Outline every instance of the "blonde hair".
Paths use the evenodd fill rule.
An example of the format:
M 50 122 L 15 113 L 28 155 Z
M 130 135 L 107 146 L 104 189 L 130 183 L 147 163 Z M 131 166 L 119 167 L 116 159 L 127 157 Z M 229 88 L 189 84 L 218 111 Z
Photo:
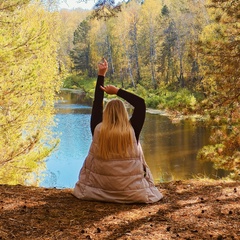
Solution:
M 124 104 L 121 100 L 117 99 L 113 99 L 107 103 L 104 109 L 103 114 L 103 119 L 99 135 L 98 154 L 97 154 L 100 158 L 104 159 L 119 158 L 124 158 L 129 157 L 133 149 L 133 129 L 129 121 L 128 113 Z

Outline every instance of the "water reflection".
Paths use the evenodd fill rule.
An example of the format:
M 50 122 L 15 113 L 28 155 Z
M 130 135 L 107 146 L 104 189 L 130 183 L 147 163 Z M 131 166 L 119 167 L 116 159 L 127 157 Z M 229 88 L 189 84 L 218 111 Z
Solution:
M 158 182 L 190 178 L 198 174 L 209 176 L 221 175 L 222 173 L 213 169 L 212 164 L 210 163 L 202 163 L 196 160 L 197 152 L 200 148 L 208 143 L 209 131 L 205 127 L 186 120 L 176 124 L 172 124 L 168 118 L 164 116 L 149 114 L 147 114 L 145 123 L 142 134 L 142 144 L 146 159 L 153 174 L 155 181 Z
M 41 181 L 40 186 L 61 188 L 68 187 L 73 187 L 78 177 L 79 172 L 91 142 L 91 134 L 89 126 L 91 108 L 88 102 L 87 104 L 82 94 L 73 94 L 67 91 L 63 91 L 61 95 L 62 98 L 55 106 L 57 113 L 54 120 L 59 124 L 52 130 L 56 133 L 60 135 L 60 142 L 58 147 L 46 160 L 46 171 L 42 173 L 44 179 Z
M 183 121 L 177 124 L 172 124 L 168 118 L 160 115 L 147 113 L 145 122 L 141 136 L 141 142 L 146 160 L 152 172 L 156 183 L 158 182 L 189 178 L 194 175 L 201 174 L 205 176 L 223 176 L 223 172 L 214 170 L 211 163 L 202 163 L 196 160 L 196 156 L 198 149 L 207 144 L 209 133 L 206 128 L 198 124 L 193 123 L 190 121 Z M 73 188 L 78 178 L 79 171 L 88 152 L 91 141 L 91 134 L 89 125 L 91 109 L 89 102 L 85 103 L 84 97 L 80 94 L 75 94 L 65 91 L 62 94 L 63 99 L 56 104 L 57 113 L 55 118 L 58 122 L 58 126 L 54 128 L 54 132 L 61 133 L 61 141 L 57 149 L 46 159 L 47 168 L 44 179 L 40 185 L 46 187 L 55 187 L 59 188 L 68 187 Z

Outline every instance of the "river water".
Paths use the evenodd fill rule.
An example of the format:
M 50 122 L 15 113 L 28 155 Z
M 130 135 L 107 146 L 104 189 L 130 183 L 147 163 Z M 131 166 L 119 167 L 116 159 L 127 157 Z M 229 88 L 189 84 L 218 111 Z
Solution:
M 224 172 L 213 168 L 211 163 L 202 163 L 196 159 L 197 153 L 200 148 L 208 143 L 209 134 L 209 130 L 199 123 L 185 120 L 173 125 L 168 117 L 157 114 L 153 114 L 147 113 L 145 122 L 140 139 L 142 145 L 146 160 L 154 177 L 155 183 L 176 180 L 188 179 L 197 176 L 206 176 L 214 178 L 223 176 Z M 91 135 L 89 123 L 90 122 L 91 104 L 87 103 L 83 100 L 82 94 L 74 93 L 67 91 L 62 91 L 62 100 L 56 104 L 57 113 L 54 117 L 58 124 L 52 130 L 60 136 L 60 143 L 57 148 L 46 160 L 46 169 L 42 174 L 43 176 L 39 186 L 47 187 L 66 188 L 73 188 L 78 178 L 79 171 L 88 152 L 89 147 L 91 143 Z

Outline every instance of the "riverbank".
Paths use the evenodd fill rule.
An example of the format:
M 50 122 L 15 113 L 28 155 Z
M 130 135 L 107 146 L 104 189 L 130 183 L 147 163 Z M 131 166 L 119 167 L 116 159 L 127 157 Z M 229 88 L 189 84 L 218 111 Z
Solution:
M 0 185 L 0 239 L 36 240 L 49 239 L 103 239 L 107 240 L 118 239 L 158 239 L 219 239 L 240 239 L 240 183 L 232 181 L 212 181 L 188 180 L 163 183 L 158 186 L 164 197 L 160 202 L 148 205 L 144 204 L 119 204 L 81 201 L 72 196 L 71 189 L 53 189 L 19 186 Z
M 165 116 L 169 118 L 173 123 L 177 123 L 181 121 L 182 120 L 190 119 L 194 121 L 205 121 L 207 118 L 207 116 L 205 116 L 198 114 L 191 114 L 193 113 L 184 114 L 180 111 L 174 110 L 165 109 L 147 108 L 146 111 L 147 112 L 151 114 L 155 114 Z M 61 88 L 61 91 L 67 91 L 72 93 L 75 94 L 82 95 L 80 94 L 86 95 L 86 93 L 83 89 L 77 88 L 78 89 L 66 88 Z M 105 98 L 104 97 L 104 101 L 109 101 L 109 99 Z M 131 106 L 127 103 L 126 104 L 127 106 Z M 93 100 L 90 97 L 91 101 Z
M 199 115 L 201 114 L 189 114 L 185 115 L 178 111 L 164 110 L 155 109 L 147 108 L 146 111 L 147 112 L 151 114 L 157 114 L 159 115 L 168 117 L 172 122 L 173 123 L 178 123 L 182 120 L 186 120 L 189 119 L 195 122 L 196 121 L 205 121 L 207 120 L 207 116 Z

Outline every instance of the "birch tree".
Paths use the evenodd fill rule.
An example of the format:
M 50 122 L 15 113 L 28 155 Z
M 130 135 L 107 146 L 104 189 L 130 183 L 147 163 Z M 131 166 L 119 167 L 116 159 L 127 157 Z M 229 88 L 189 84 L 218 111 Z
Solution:
M 141 10 L 142 21 L 141 23 L 142 29 L 141 27 L 142 36 L 145 36 L 140 39 L 144 40 L 145 49 L 146 53 L 142 60 L 148 67 L 149 69 L 152 85 L 155 90 L 157 87 L 156 71 L 157 51 L 156 52 L 158 42 L 160 41 L 159 36 L 160 36 L 159 27 L 159 20 L 161 12 L 162 6 L 161 1 L 159 0 L 146 0 L 143 4 Z

